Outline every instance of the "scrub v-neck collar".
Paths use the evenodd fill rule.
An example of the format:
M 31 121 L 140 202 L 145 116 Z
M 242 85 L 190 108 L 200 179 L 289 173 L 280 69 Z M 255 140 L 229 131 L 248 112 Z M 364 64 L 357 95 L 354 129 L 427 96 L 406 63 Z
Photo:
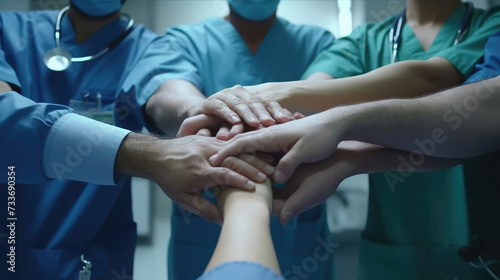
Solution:
M 121 19 L 121 18 L 109 23 L 100 29 L 84 42 L 82 44 L 78 44 L 75 31 L 69 17 L 65 15 L 61 21 L 61 48 L 68 50 L 74 58 L 75 57 L 93 55 L 107 47 L 107 45 L 124 31 L 128 22 Z
M 455 39 L 456 32 L 459 27 L 460 23 L 465 15 L 467 8 L 466 4 L 462 4 L 456 9 L 450 15 L 446 20 L 436 36 L 436 37 L 426 52 L 423 48 L 422 45 L 413 31 L 413 29 L 406 23 L 403 29 L 403 39 L 407 39 L 402 42 L 403 46 L 402 48 L 402 52 L 411 54 L 420 53 L 432 53 L 441 50 L 445 46 L 452 46 Z
M 238 31 L 230 22 L 223 18 L 217 18 L 218 24 L 221 30 L 227 37 L 232 44 L 234 46 L 238 48 L 240 53 L 242 53 L 251 57 L 258 57 L 262 53 L 262 49 L 266 49 L 266 45 L 269 44 L 269 38 L 272 38 L 275 31 L 278 27 L 277 26 L 281 23 L 279 18 L 277 18 L 268 31 L 264 37 L 256 52 L 253 54 L 241 35 Z

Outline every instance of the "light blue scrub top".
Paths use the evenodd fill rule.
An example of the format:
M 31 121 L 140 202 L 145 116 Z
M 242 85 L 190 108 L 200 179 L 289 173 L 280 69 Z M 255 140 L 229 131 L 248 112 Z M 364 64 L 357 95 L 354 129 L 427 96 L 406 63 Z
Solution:
M 284 280 L 286 279 L 276 273 L 276 272 L 269 268 L 257 263 L 245 261 L 235 261 L 222 264 L 215 267 L 209 271 L 198 278 L 197 280 L 231 280 L 235 279 L 242 280 Z
M 123 178 L 118 186 L 106 186 L 66 180 L 48 180 L 47 171 L 44 176 L 38 175 L 40 170 L 39 152 L 34 154 L 31 141 L 36 140 L 19 136 L 18 141 L 12 150 L 10 163 L 22 167 L 22 161 L 30 161 L 29 166 L 37 168 L 37 172 L 27 175 L 19 174 L 18 181 L 38 182 L 42 184 L 24 184 L 16 189 L 17 249 L 16 276 L 22 279 L 77 279 L 83 264 L 79 259 L 82 252 L 92 263 L 92 279 L 110 279 L 122 275 L 132 275 L 133 258 L 136 241 L 136 227 L 132 217 L 130 187 L 130 178 Z M 55 47 L 54 27 L 58 11 L 35 11 L 31 12 L 0 12 L 0 79 L 20 89 L 22 95 L 35 101 L 68 105 L 70 99 L 82 99 L 88 92 L 91 101 L 95 101 L 98 92 L 102 95 L 103 108 L 114 110 L 116 125 L 136 131 L 143 127 L 141 107 L 162 82 L 157 75 L 168 71 L 166 64 L 160 64 L 165 60 L 171 60 L 176 54 L 168 53 L 164 48 L 163 38 L 139 25 L 112 51 L 97 59 L 81 63 L 74 63 L 64 72 L 54 72 L 46 68 L 42 60 L 46 52 Z M 61 25 L 61 46 L 77 57 L 97 53 L 126 28 L 127 20 L 118 20 L 108 24 L 81 45 L 77 44 L 71 21 L 64 15 Z M 34 121 L 32 128 L 37 136 L 46 133 L 46 126 L 36 124 L 41 121 Z M 64 145 L 60 147 L 65 156 L 74 155 L 71 150 L 78 151 L 78 146 Z M 112 153 L 111 148 L 109 153 L 103 152 L 99 166 L 104 169 L 104 163 Z M 16 114 L 30 115 L 30 110 L 18 110 Z M 99 149 L 92 147 L 91 153 L 101 153 Z M 81 147 L 81 157 L 85 158 L 86 151 Z M 82 166 L 75 162 L 71 169 Z M 41 143 L 35 147 L 39 151 Z
M 170 28 L 166 34 L 170 49 L 181 52 L 182 58 L 171 63 L 177 70 L 165 75 L 167 79 L 182 79 L 193 83 L 205 96 L 209 96 L 223 89 L 238 85 L 252 85 L 269 82 L 298 80 L 307 67 L 321 51 L 329 47 L 334 41 L 333 36 L 327 31 L 316 26 L 304 25 L 294 25 L 279 17 L 268 32 L 256 53 L 252 54 L 236 29 L 229 22 L 222 18 L 212 18 L 195 25 L 186 25 Z M 174 212 L 172 216 L 172 234 L 169 246 L 168 264 L 169 280 L 193 280 L 202 274 L 215 248 L 221 227 L 180 209 L 179 205 L 174 205 Z M 313 272 L 304 272 L 303 260 L 312 255 L 318 244 L 317 238 L 325 239 L 328 233 L 325 215 L 322 207 L 317 207 L 294 220 L 290 226 L 282 227 L 274 217 L 271 224 L 273 238 L 282 272 L 289 277 L 302 273 L 306 274 L 313 279 L 334 279 L 333 256 L 319 263 L 319 268 Z M 293 271 L 292 266 L 297 266 L 302 272 Z

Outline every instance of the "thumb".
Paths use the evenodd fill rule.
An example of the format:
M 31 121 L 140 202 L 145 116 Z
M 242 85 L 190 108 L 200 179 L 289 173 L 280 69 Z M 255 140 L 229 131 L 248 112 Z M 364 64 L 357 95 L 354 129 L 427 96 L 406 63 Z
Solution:
M 310 191 L 308 192 L 305 187 L 301 185 L 289 198 L 285 200 L 285 201 L 281 207 L 279 214 L 279 220 L 281 224 L 285 225 L 289 223 L 293 218 L 304 211 L 313 207 L 319 204 L 314 199 L 314 194 L 312 197 Z
M 276 170 L 274 174 L 274 179 L 276 183 L 284 183 L 289 180 L 295 170 L 301 163 L 306 162 L 308 155 L 308 151 L 304 146 L 303 141 L 299 140 L 280 160 L 277 165 Z
M 211 222 L 216 223 L 220 225 L 222 224 L 222 217 L 220 212 L 217 206 L 207 200 L 203 197 L 202 193 L 197 193 L 193 194 L 185 194 L 179 202 L 179 205 L 186 210 L 193 213 L 198 215 L 203 218 Z

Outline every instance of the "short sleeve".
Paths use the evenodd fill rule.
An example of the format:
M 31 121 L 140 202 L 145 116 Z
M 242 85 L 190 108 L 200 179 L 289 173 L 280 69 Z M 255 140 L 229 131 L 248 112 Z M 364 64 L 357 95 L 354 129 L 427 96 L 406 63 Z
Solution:
M 474 17 L 478 18 L 471 25 L 469 33 L 465 40 L 457 45 L 446 49 L 436 54 L 435 57 L 442 57 L 446 59 L 455 66 L 456 69 L 466 78 L 470 76 L 474 71 L 474 66 L 480 59 L 483 56 L 485 44 L 490 36 L 500 29 L 500 7 L 496 7 L 486 12 L 478 10 L 475 11 L 476 15 Z
M 327 30 L 320 29 L 322 30 L 318 31 L 318 35 L 319 39 L 315 40 L 317 48 L 318 48 L 318 55 L 322 52 L 332 47 L 335 42 L 335 38 L 332 33 L 331 33 Z
M 189 61 L 178 47 L 176 47 L 177 43 L 172 41 L 169 36 L 162 35 L 158 37 L 149 44 L 131 71 L 127 76 L 123 84 L 123 88 L 124 92 L 135 92 L 136 100 L 140 106 L 144 105 L 152 94 L 166 81 L 172 79 L 184 79 L 189 81 L 197 86 L 201 84 L 200 79 L 196 74 L 196 69 Z
M 365 34 L 367 29 L 367 25 L 356 28 L 350 35 L 339 39 L 326 50 L 319 54 L 319 56 L 315 59 L 302 76 L 302 79 L 305 79 L 314 73 L 319 72 L 326 73 L 336 78 L 358 75 L 364 73 L 364 68 L 360 52 L 364 44 Z
M 284 278 L 269 268 L 261 264 L 245 261 L 233 261 L 235 262 L 230 262 L 219 265 L 202 275 L 196 280 L 231 280 L 235 279 L 242 280 L 285 280 Z
M 499 54 L 500 46 L 500 32 L 499 32 L 491 36 L 486 45 L 484 53 L 484 58 L 480 64 L 476 65 L 476 71 L 473 75 L 469 77 L 465 83 L 471 83 L 489 79 L 500 75 L 500 52 Z

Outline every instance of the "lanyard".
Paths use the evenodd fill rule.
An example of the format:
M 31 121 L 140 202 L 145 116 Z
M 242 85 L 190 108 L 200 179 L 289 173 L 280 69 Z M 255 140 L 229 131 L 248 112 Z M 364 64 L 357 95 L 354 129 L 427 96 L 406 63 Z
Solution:
M 403 27 L 406 21 L 406 8 L 395 20 L 390 30 L 389 38 L 391 46 L 391 63 L 394 63 L 396 60 L 398 52 L 401 47 L 401 36 Z M 468 32 L 474 8 L 473 4 L 469 2 L 466 2 L 467 7 L 467 11 L 462 20 L 456 33 L 454 45 L 456 45 L 463 41 Z

